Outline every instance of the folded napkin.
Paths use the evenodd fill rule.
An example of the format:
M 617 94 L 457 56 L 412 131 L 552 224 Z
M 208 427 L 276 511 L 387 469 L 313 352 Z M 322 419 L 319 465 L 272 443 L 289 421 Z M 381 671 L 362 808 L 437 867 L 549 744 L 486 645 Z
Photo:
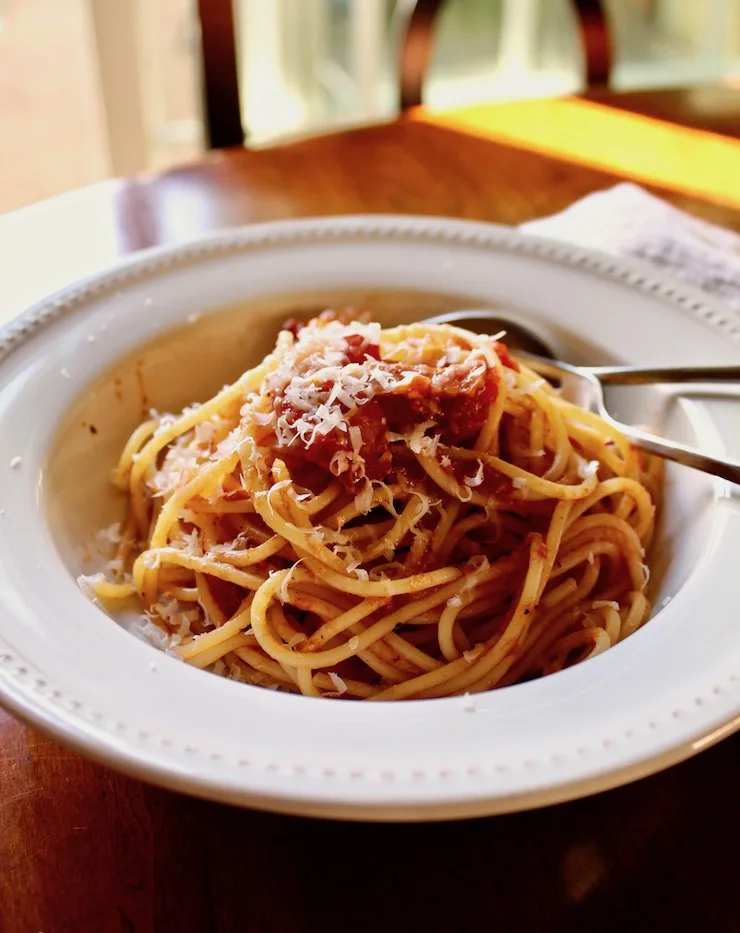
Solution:
M 715 295 L 732 308 L 740 311 L 740 235 L 691 216 L 655 197 L 636 185 L 624 183 L 612 188 L 589 195 L 558 214 L 524 224 L 521 229 L 527 232 L 643 261 L 680 279 Z

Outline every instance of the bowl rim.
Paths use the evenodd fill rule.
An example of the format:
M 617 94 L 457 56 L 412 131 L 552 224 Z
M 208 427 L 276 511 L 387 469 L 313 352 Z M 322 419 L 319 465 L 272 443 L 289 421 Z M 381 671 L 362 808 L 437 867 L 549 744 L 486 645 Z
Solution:
M 59 291 L 35 305 L 0 329 L 0 362 L 58 318 L 84 307 L 86 303 L 148 276 L 221 255 L 280 246 L 370 237 L 383 240 L 445 241 L 529 255 L 578 268 L 621 283 L 684 310 L 740 346 L 740 315 L 693 287 L 653 271 L 641 263 L 614 257 L 488 223 L 408 216 L 363 216 L 280 221 L 212 233 L 180 244 L 155 247 L 123 259 L 114 266 Z M 378 805 L 349 799 L 344 802 L 302 798 L 300 804 L 282 794 L 273 795 L 213 781 L 194 772 L 180 771 L 141 747 L 135 753 L 108 740 L 57 699 L 27 689 L 32 678 L 28 663 L 12 654 L 0 635 L 0 700 L 16 715 L 55 739 L 61 739 L 77 750 L 136 777 L 152 780 L 177 790 L 275 810 L 321 815 L 364 818 L 378 813 Z M 446 804 L 442 786 L 440 800 L 429 799 L 419 806 L 419 818 L 445 818 L 447 805 L 450 817 L 537 806 L 601 790 L 688 757 L 698 744 L 709 745 L 740 727 L 740 698 L 729 717 L 726 711 L 705 719 L 692 730 L 686 730 L 683 742 L 592 779 L 593 786 L 550 783 L 547 789 L 492 799 L 490 790 L 468 798 L 469 814 L 460 802 Z M 384 800 L 382 808 L 390 818 L 409 818 L 412 810 L 407 801 Z

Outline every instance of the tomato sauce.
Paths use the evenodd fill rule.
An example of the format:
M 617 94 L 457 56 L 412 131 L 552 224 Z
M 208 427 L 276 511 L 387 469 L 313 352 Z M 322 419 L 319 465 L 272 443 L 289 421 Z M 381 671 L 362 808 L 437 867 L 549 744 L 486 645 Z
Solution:
M 404 443 L 390 444 L 389 432 L 405 434 L 424 421 L 434 422 L 429 434 L 439 434 L 442 444 L 465 446 L 474 441 L 484 426 L 490 409 L 498 394 L 498 373 L 480 360 L 473 366 L 468 362 L 435 367 L 423 363 L 409 364 L 381 361 L 379 348 L 359 333 L 345 336 L 347 364 L 360 364 L 371 361 L 404 385 L 376 391 L 372 399 L 359 404 L 348 420 L 349 428 L 359 428 L 361 440 L 358 451 L 353 448 L 352 432 L 335 428 L 325 435 L 315 432 L 309 442 L 298 447 L 295 442 L 285 452 L 286 458 L 294 462 L 299 459 L 334 474 L 350 492 L 355 492 L 358 481 L 365 479 L 386 481 L 395 475 L 412 484 L 425 475 Z M 275 411 L 292 425 L 302 414 L 283 395 L 274 398 Z M 519 368 L 504 345 L 497 342 L 494 347 L 503 364 L 513 369 Z M 485 491 L 503 492 L 502 483 L 487 476 Z M 296 334 L 300 328 L 299 322 L 290 321 L 284 326 Z M 331 384 L 321 387 L 328 394 L 331 390 Z M 345 453 L 347 457 L 337 458 L 337 453 Z
M 392 461 L 387 431 L 388 426 L 380 406 L 374 401 L 369 401 L 349 418 L 349 428 L 358 427 L 361 434 L 361 444 L 357 452 L 364 461 L 364 477 L 373 480 L 383 480 L 391 473 Z M 341 451 L 350 454 L 355 453 L 349 433 L 335 429 L 325 435 L 317 434 L 311 443 L 303 448 L 303 454 L 308 461 L 328 471 L 336 453 Z M 351 468 L 338 473 L 339 480 L 352 492 L 359 477 L 356 470 Z
M 499 359 L 504 367 L 511 369 L 517 372 L 521 371 L 521 367 L 517 361 L 511 357 L 507 346 L 499 341 L 494 341 L 494 349 Z
M 399 364 L 385 364 L 385 369 L 399 376 L 410 371 L 417 373 L 411 383 L 400 392 L 387 392 L 377 398 L 393 431 L 402 432 L 426 420 L 434 421 L 438 425 L 442 442 L 459 446 L 476 438 L 485 423 L 489 408 L 496 398 L 498 387 L 495 372 L 489 369 L 477 374 L 461 363 L 438 368 L 422 364 L 407 366 Z

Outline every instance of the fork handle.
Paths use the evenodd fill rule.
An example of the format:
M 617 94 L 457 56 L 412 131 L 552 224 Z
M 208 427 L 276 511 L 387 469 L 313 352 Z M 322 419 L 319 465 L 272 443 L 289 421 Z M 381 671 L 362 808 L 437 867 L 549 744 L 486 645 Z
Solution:
M 722 478 L 731 482 L 740 484 L 740 461 L 719 459 L 708 455 L 696 449 L 671 441 L 660 438 L 634 427 L 623 424 L 602 411 L 602 416 L 630 440 L 635 447 L 663 458 Z
M 740 381 L 740 366 L 675 367 L 655 367 L 645 368 L 626 366 L 602 366 L 600 367 L 578 367 L 583 371 L 590 373 L 605 384 L 625 384 L 729 382 Z

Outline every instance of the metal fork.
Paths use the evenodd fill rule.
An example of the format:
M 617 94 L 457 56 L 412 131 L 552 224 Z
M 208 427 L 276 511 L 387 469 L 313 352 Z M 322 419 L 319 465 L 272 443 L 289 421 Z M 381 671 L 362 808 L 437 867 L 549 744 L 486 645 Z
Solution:
M 574 366 L 521 351 L 515 351 L 519 359 L 528 367 L 550 381 L 560 381 L 565 398 L 577 399 L 577 403 L 612 425 L 632 442 L 638 449 L 722 478 L 740 484 L 740 461 L 716 458 L 679 443 L 657 437 L 638 428 L 619 422 L 609 414 L 604 401 L 603 384 L 634 385 L 664 383 L 740 382 L 740 366 L 665 368 L 656 367 L 648 368 L 617 366 L 585 367 Z

